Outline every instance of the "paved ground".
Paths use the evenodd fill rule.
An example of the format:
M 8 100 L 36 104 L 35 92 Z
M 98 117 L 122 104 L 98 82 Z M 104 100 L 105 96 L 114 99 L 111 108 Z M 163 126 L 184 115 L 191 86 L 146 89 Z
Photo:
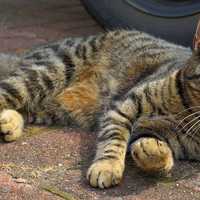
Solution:
M 134 165 L 130 158 L 127 159 L 127 165 L 124 179 L 120 186 L 107 190 L 99 190 L 90 188 L 85 179 L 85 172 L 94 153 L 95 134 L 76 131 L 70 129 L 37 127 L 32 127 L 26 130 L 26 134 L 23 138 L 16 142 L 7 144 L 0 142 L 0 200 L 52 200 L 73 199 L 96 200 L 94 199 L 113 200 L 200 200 L 200 164 L 196 163 L 178 162 L 170 177 L 151 177 L 140 172 Z M 67 35 L 74 36 L 91 34 L 102 31 L 102 30 L 90 16 L 86 12 L 78 0 L 19 0 L 0 0 L 0 51 L 5 52 L 19 52 L 36 44 L 43 43 L 61 38 Z

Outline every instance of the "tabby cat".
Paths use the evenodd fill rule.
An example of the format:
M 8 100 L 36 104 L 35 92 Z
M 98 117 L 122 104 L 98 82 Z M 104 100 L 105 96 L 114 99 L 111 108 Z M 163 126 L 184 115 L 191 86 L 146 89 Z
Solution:
M 87 129 L 98 126 L 98 141 L 96 155 L 87 173 L 87 179 L 92 187 L 107 188 L 119 184 L 122 178 L 125 165 L 125 157 L 129 147 L 133 159 L 142 170 L 149 172 L 167 172 L 171 170 L 174 164 L 174 159 L 200 160 L 200 127 L 199 123 L 200 109 L 200 56 L 198 52 L 192 53 L 191 49 L 169 43 L 138 31 L 117 30 L 95 36 L 91 36 L 83 38 L 69 38 L 29 50 L 19 57 L 15 57 L 12 59 L 17 67 L 13 71 L 13 64 L 7 64 L 5 68 L 9 68 L 7 74 L 3 74 L 4 78 L 0 82 L 0 122 L 1 132 L 6 142 L 14 141 L 22 135 L 24 122 L 34 123 L 44 123 L 48 124 L 60 122 L 68 125 L 72 123 Z M 8 60 L 10 58 L 3 55 Z

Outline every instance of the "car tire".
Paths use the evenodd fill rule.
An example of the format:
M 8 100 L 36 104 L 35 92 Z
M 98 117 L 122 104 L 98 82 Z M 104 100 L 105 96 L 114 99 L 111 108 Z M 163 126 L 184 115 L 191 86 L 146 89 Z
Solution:
M 167 40 L 172 42 L 186 46 L 192 46 L 193 39 L 196 28 L 196 26 L 200 16 L 200 0 L 149 0 L 148 1 L 140 0 L 83 0 L 84 4 L 88 10 L 106 29 L 116 29 L 120 28 L 127 29 L 135 29 L 147 32 L 153 35 Z

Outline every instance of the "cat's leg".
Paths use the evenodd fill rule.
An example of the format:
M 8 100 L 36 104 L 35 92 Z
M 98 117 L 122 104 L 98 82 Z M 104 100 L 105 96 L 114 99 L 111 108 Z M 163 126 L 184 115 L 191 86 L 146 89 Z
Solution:
M 71 62 L 67 60 L 67 55 L 63 55 L 62 59 L 54 52 L 50 49 L 43 49 L 34 51 L 30 55 L 32 62 L 25 62 L 20 64 L 19 68 L 14 73 L 10 74 L 7 78 L 0 81 L 0 116 L 1 120 L 0 124 L 1 132 L 5 135 L 4 139 L 7 141 L 12 141 L 16 139 L 20 136 L 22 131 L 18 131 L 23 128 L 23 120 L 21 116 L 17 111 L 22 110 L 33 110 L 42 104 L 44 100 L 47 102 L 51 100 L 55 95 L 62 91 L 62 89 L 68 85 L 71 77 L 73 73 L 69 70 L 75 69 L 75 65 Z
M 133 124 L 133 121 L 137 112 L 135 99 L 128 98 L 122 103 L 118 103 L 110 110 L 106 113 L 102 120 L 100 131 L 98 137 L 98 141 L 96 155 L 92 164 L 89 169 L 87 173 L 87 178 L 89 181 L 90 185 L 94 187 L 105 188 L 119 184 L 122 178 L 125 165 L 125 157 L 128 143 Z
M 44 83 L 44 81 L 40 75 L 40 73 L 44 73 L 42 70 L 37 72 L 37 69 L 29 67 L 31 69 L 23 70 L 20 69 L 6 79 L 0 81 L 0 131 L 3 136 L 5 141 L 13 141 L 20 137 L 22 134 L 24 123 L 23 116 L 17 111 L 27 107 L 31 107 L 32 109 L 37 106 L 40 101 L 45 98 L 45 97 L 49 92 L 47 87 Z M 46 94 L 44 90 L 46 87 Z M 33 83 L 33 77 L 35 81 Z M 43 70 L 46 71 L 45 67 Z M 49 75 L 47 73 L 46 77 Z M 49 79 L 50 82 L 50 76 Z
M 95 187 L 106 188 L 117 184 L 121 181 L 125 165 L 125 157 L 129 136 L 130 131 L 123 124 L 129 123 L 126 118 L 124 118 L 117 113 L 111 112 L 106 116 L 109 116 L 108 123 L 110 120 L 110 125 L 107 125 L 101 132 L 99 136 L 96 155 L 92 165 L 90 167 L 87 174 L 87 178 L 92 186 Z M 121 124 L 113 122 L 119 118 Z
M 130 148 L 131 154 L 138 167 L 147 172 L 162 172 L 166 173 L 170 171 L 174 164 L 174 159 L 185 158 L 185 156 L 187 149 L 182 142 L 184 135 L 183 133 L 175 129 L 177 124 L 172 117 L 167 117 L 161 116 L 163 117 L 147 118 L 142 118 L 136 123 L 136 127 L 133 133 L 132 143 L 131 141 Z
M 24 125 L 24 121 L 22 116 L 21 115 L 21 114 L 14 110 L 8 109 L 4 109 L 0 114 L 0 131 L 1 135 L 3 135 L 4 140 L 8 142 L 13 141 L 19 138 L 22 134 Z M 9 75 L 20 67 L 20 57 L 16 56 L 17 55 L 5 54 L 1 53 L 0 56 L 0 80 L 2 80 L 9 76 Z

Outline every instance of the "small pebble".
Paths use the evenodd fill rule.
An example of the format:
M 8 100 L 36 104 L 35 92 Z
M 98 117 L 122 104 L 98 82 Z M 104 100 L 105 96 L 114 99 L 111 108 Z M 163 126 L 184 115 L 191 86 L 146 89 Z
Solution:
M 26 183 L 27 181 L 25 179 L 21 178 L 18 178 L 14 180 L 16 183 Z

